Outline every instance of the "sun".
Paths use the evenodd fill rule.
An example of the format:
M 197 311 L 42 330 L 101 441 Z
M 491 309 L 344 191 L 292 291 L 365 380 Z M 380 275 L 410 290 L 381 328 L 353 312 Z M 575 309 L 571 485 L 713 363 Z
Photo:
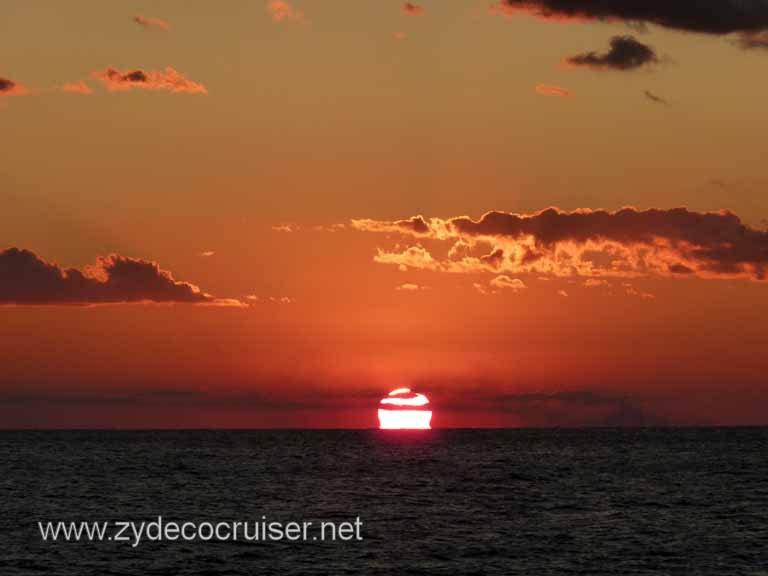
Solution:
M 425 395 L 413 392 L 408 388 L 399 388 L 394 390 L 381 400 L 378 411 L 380 429 L 431 429 L 432 411 L 428 408 L 429 400 Z

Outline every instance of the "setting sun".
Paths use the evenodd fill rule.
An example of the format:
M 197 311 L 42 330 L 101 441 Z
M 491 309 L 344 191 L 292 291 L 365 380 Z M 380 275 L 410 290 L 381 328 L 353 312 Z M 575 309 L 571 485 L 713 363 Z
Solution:
M 432 416 L 432 411 L 428 408 L 429 400 L 425 395 L 413 392 L 408 388 L 399 388 L 394 390 L 381 400 L 378 414 L 380 429 L 429 429 Z

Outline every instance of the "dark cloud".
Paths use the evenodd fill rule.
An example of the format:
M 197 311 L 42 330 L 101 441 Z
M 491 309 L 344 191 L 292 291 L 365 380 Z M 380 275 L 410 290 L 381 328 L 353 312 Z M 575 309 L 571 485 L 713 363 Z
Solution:
M 570 57 L 566 60 L 568 65 L 576 67 L 586 67 L 596 69 L 604 69 L 626 71 L 635 69 L 658 62 L 658 58 L 654 50 L 649 46 L 638 41 L 633 36 L 615 36 L 611 39 L 609 51 L 602 53 L 590 52 Z
M 215 303 L 215 299 L 190 283 L 176 281 L 169 272 L 163 270 L 154 262 L 130 258 L 114 254 L 98 259 L 96 265 L 82 271 L 72 268 L 66 269 L 44 261 L 31 251 L 13 248 L 0 252 L 0 304 L 84 304 L 151 301 L 162 302 Z
M 503 0 L 498 8 L 506 14 L 512 14 L 518 11 L 549 19 L 621 20 L 630 23 L 655 24 L 663 27 L 686 31 L 714 34 L 721 34 L 768 29 L 768 2 L 764 0 L 707 0 L 696 2 L 661 0 Z
M 667 100 L 659 96 L 648 90 L 644 90 L 643 93 L 646 98 L 651 101 L 658 104 L 668 104 Z
M 7 78 L 0 77 L 0 96 L 18 95 L 23 94 L 26 90 L 23 86 Z
M 666 275 L 689 273 L 704 277 L 750 277 L 756 280 L 765 280 L 768 263 L 768 232 L 746 226 L 735 214 L 727 211 L 705 213 L 693 212 L 686 208 L 641 210 L 625 208 L 615 212 L 585 209 L 569 212 L 550 208 L 537 213 L 525 215 L 493 211 L 476 220 L 466 217 L 447 219 L 430 219 L 427 224 L 430 232 L 417 234 L 394 222 L 364 221 L 366 226 L 356 225 L 358 229 L 375 232 L 394 231 L 445 242 L 466 241 L 491 245 L 496 252 L 492 262 L 487 262 L 481 257 L 466 256 L 461 260 L 438 260 L 422 247 L 419 259 L 403 259 L 405 255 L 380 251 L 375 261 L 449 272 L 501 271 L 550 273 L 558 275 L 609 275 L 624 276 L 653 274 Z

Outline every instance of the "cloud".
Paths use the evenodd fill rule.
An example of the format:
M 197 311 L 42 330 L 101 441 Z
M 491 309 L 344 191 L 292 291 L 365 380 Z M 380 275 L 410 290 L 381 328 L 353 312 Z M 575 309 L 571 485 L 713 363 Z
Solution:
M 526 289 L 526 286 L 522 280 L 517 279 L 513 279 L 506 275 L 499 275 L 491 280 L 489 283 L 492 287 L 502 290 L 507 289 L 516 292 Z
M 67 93 L 86 95 L 89 95 L 93 93 L 93 90 L 83 81 L 72 83 L 66 83 L 61 87 L 61 91 Z
M 601 210 L 581 209 L 571 212 L 551 208 L 532 214 L 488 212 L 477 221 L 465 216 L 449 219 L 416 217 L 392 222 L 365 220 L 365 226 L 352 225 L 358 229 L 373 232 L 394 232 L 434 243 L 446 253 L 443 258 L 421 244 L 390 252 L 379 248 L 374 260 L 380 263 L 397 265 L 405 269 L 421 269 L 453 273 L 534 273 L 557 276 L 608 277 L 661 276 L 667 277 L 692 276 L 702 278 L 748 278 L 765 281 L 768 262 L 768 232 L 747 226 L 734 213 L 727 211 L 700 213 L 683 208 L 639 210 L 631 207 L 612 212 Z M 452 249 L 460 241 L 469 248 L 457 252 Z
M 304 21 L 304 15 L 302 11 L 296 9 L 288 2 L 284 0 L 270 0 L 267 5 L 267 11 L 273 21 L 277 22 L 300 21 Z
M 633 36 L 615 36 L 611 39 L 609 50 L 603 53 L 590 52 L 570 57 L 566 60 L 566 64 L 573 67 L 585 67 L 600 70 L 612 70 L 627 71 L 658 63 L 658 58 L 653 48 L 638 41 Z
M 86 304 L 140 302 L 173 302 L 217 304 L 221 302 L 192 284 L 175 280 L 170 272 L 163 270 L 154 262 L 126 257 L 115 254 L 98 258 L 95 265 L 87 267 L 82 271 L 72 268 L 65 269 L 43 260 L 31 251 L 15 248 L 11 248 L 0 252 L 0 304 Z
M 510 16 L 521 13 L 549 20 L 572 20 L 621 21 L 634 24 L 652 24 L 678 30 L 721 35 L 735 32 L 758 31 L 768 29 L 768 3 L 764 0 L 710 0 L 703 5 L 693 2 L 676 2 L 668 0 L 625 0 L 612 2 L 605 0 L 502 0 L 496 7 L 495 12 Z
M 425 9 L 423 6 L 413 3 L 409 2 L 405 2 L 402 6 L 402 10 L 406 15 L 417 16 L 425 14 Z
M 137 24 L 145 28 L 152 28 L 161 30 L 168 31 L 170 27 L 167 21 L 158 18 L 152 17 L 148 17 L 141 15 L 135 15 L 132 20 Z
M 429 287 L 413 283 L 405 283 L 395 287 L 395 291 L 406 292 L 413 292 L 426 291 L 430 289 Z
M 561 290 L 558 290 L 558 295 L 565 298 L 569 297 L 569 295 L 567 291 L 563 289 L 559 289 Z
M 26 87 L 11 80 L 7 78 L 0 77 L 0 97 L 5 96 L 13 96 L 22 95 L 27 92 Z
M 289 233 L 298 231 L 300 228 L 297 224 L 287 223 L 285 224 L 280 224 L 271 226 L 271 230 L 278 232 L 284 232 Z
M 542 95 L 548 96 L 567 97 L 571 97 L 571 92 L 559 86 L 542 84 L 538 84 L 535 88 L 536 92 Z
M 605 287 L 611 285 L 606 280 L 597 278 L 590 278 L 583 283 L 584 287 L 590 288 L 597 287 Z
M 636 297 L 640 298 L 644 300 L 651 300 L 655 299 L 655 295 L 641 290 L 637 289 L 630 284 L 624 284 L 625 292 L 627 295 Z
M 146 71 L 139 69 L 122 72 L 112 66 L 104 70 L 91 72 L 93 76 L 103 82 L 109 91 L 124 91 L 135 88 L 153 91 L 166 91 L 174 93 L 208 94 L 206 87 L 199 83 L 190 80 L 171 67 L 166 67 L 164 71 Z
M 648 90 L 644 90 L 643 93 L 646 98 L 651 101 L 658 104 L 668 104 L 667 100 L 659 96 Z
M 203 257 L 210 257 L 215 256 L 216 252 L 212 250 L 206 250 L 199 253 L 198 252 L 198 256 Z

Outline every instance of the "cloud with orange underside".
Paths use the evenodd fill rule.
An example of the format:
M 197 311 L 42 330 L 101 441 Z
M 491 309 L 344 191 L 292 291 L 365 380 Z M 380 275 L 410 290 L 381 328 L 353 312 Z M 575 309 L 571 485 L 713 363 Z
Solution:
M 446 219 L 417 217 L 394 221 L 352 220 L 353 229 L 371 233 L 395 233 L 418 240 L 418 244 L 378 249 L 373 258 L 376 263 L 395 265 L 402 269 L 415 269 L 457 274 L 485 273 L 512 274 L 533 273 L 546 276 L 587 278 L 589 286 L 603 285 L 605 277 L 630 278 L 643 276 L 713 278 L 740 278 L 762 281 L 768 280 L 768 231 L 750 228 L 731 212 L 695 212 L 684 208 L 639 210 L 633 207 L 614 211 L 583 209 L 570 212 L 550 208 L 533 214 L 489 212 L 477 220 L 464 216 Z
M 491 13 L 510 17 L 519 13 L 550 21 L 573 21 L 622 22 L 639 25 L 652 24 L 675 30 L 716 35 L 735 33 L 755 34 L 768 29 L 768 3 L 761 1 L 714 0 L 708 3 L 706 11 L 696 2 L 672 2 L 668 0 L 628 0 L 609 2 L 605 0 L 500 0 L 491 6 Z
M 151 91 L 165 91 L 173 93 L 202 94 L 208 94 L 207 88 L 203 85 L 187 78 L 170 66 L 161 71 L 154 70 L 146 71 L 139 69 L 124 71 L 111 67 L 104 70 L 92 72 L 92 76 L 102 82 L 109 92 L 126 91 L 136 89 Z

